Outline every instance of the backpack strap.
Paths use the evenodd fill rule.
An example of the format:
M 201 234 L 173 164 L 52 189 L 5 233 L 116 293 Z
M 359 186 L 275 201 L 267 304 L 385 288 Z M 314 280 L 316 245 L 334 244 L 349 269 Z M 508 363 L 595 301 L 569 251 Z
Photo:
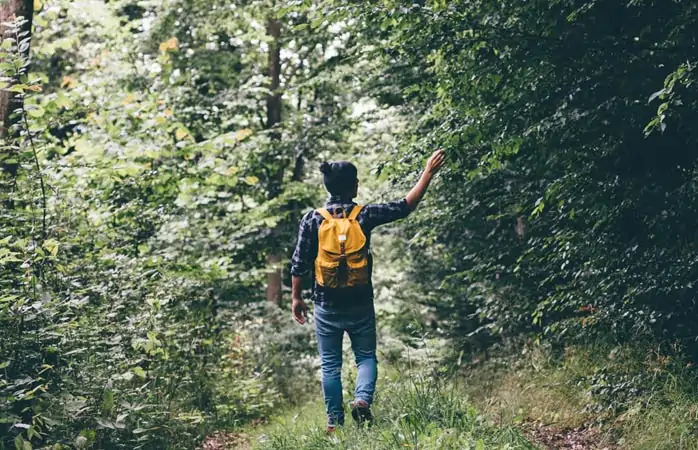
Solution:
M 320 208 L 316 210 L 325 220 L 332 220 L 333 218 L 332 216 L 327 209 L 323 208 Z
M 354 206 L 348 218 L 348 219 L 353 220 L 355 220 L 360 212 L 362 210 L 363 206 L 358 204 Z

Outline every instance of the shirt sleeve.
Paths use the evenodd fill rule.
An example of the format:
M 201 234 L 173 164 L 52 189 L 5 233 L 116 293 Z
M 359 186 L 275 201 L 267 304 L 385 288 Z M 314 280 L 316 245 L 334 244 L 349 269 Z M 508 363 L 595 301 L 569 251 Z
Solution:
M 410 214 L 411 210 L 407 203 L 406 199 L 387 203 L 375 204 L 369 204 L 364 207 L 366 218 L 366 225 L 371 229 L 381 225 L 393 222 L 405 218 Z
M 300 223 L 297 244 L 292 257 L 290 275 L 302 277 L 308 275 L 313 267 L 317 251 L 317 234 L 313 229 L 313 211 L 309 211 L 303 218 Z

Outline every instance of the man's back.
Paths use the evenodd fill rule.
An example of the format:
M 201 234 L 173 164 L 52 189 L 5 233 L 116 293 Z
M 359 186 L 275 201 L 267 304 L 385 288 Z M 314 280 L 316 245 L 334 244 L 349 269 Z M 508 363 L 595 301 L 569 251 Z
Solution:
M 346 305 L 347 302 L 365 302 L 374 300 L 371 279 L 373 261 L 370 251 L 371 233 L 377 226 L 395 221 L 406 217 L 411 211 L 405 199 L 399 201 L 380 204 L 369 204 L 361 207 L 361 210 L 356 218 L 366 238 L 366 246 L 368 251 L 369 275 L 367 284 L 353 287 L 341 288 L 330 288 L 319 285 L 315 279 L 313 290 L 315 303 L 339 306 Z M 300 277 L 312 274 L 314 262 L 318 253 L 318 231 L 325 218 L 315 209 L 305 214 L 301 221 L 299 229 L 298 242 L 292 258 L 291 275 Z M 338 216 L 343 214 L 350 215 L 357 204 L 350 199 L 343 199 L 338 196 L 332 196 L 324 206 L 331 215 Z
M 291 269 L 293 289 L 293 317 L 299 324 L 304 324 L 307 317 L 307 307 L 302 297 L 302 277 L 314 275 L 320 242 L 318 234 L 325 220 L 331 220 L 335 217 L 356 219 L 365 238 L 364 250 L 368 253 L 368 275 L 365 282 L 351 287 L 332 288 L 327 285 L 344 285 L 348 283 L 325 283 L 323 276 L 314 276 L 314 304 L 315 332 L 321 359 L 322 385 L 328 420 L 328 433 L 344 423 L 344 410 L 341 377 L 343 336 L 345 332 L 349 334 L 358 369 L 354 400 L 351 404 L 352 416 L 359 424 L 372 420 L 370 409 L 373 398 L 377 376 L 376 341 L 376 327 L 371 278 L 372 270 L 372 257 L 370 253 L 371 233 L 375 227 L 406 217 L 420 202 L 433 176 L 444 162 L 444 152 L 438 151 L 431 156 L 419 181 L 403 200 L 389 203 L 363 205 L 358 214 L 352 215 L 352 211 L 359 206 L 353 201 L 358 191 L 357 168 L 349 162 L 325 163 L 321 166 L 324 184 L 331 195 L 325 207 L 328 215 L 316 210 L 306 213 L 299 226 L 298 242 L 292 258 Z M 345 221 L 341 232 L 329 232 L 324 235 L 326 239 L 336 239 L 338 242 L 323 243 L 324 248 L 341 249 L 340 253 L 328 256 L 336 259 L 326 265 L 347 263 L 346 242 L 349 228 Z

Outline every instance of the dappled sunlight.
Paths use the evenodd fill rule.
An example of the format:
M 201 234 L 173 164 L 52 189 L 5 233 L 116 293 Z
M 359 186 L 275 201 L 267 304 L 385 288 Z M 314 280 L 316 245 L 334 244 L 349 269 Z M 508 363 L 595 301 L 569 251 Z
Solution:
M 694 2 L 589 0 L 545 2 L 451 0 L 350 2 L 338 0 L 6 0 L 0 8 L 0 449 L 202 449 L 433 449 L 698 450 L 698 312 L 695 225 L 698 221 L 698 105 L 695 46 L 698 10 Z

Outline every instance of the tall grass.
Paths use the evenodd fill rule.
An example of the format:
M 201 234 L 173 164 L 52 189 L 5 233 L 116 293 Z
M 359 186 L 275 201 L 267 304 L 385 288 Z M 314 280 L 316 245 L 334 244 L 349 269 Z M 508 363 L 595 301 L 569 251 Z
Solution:
M 698 378 L 693 368 L 687 368 L 674 358 L 670 358 L 656 349 L 639 345 L 612 348 L 603 346 L 569 347 L 562 358 L 553 358 L 546 349 L 539 348 L 527 353 L 524 357 L 512 357 L 470 368 L 466 380 L 466 389 L 479 411 L 516 427 L 523 422 L 533 422 L 550 428 L 549 432 L 554 433 L 580 427 L 593 429 L 596 442 L 594 448 L 614 448 L 632 450 L 698 450 Z
M 328 436 L 325 432 L 325 420 L 322 403 L 314 403 L 291 415 L 286 415 L 278 419 L 259 436 L 256 446 L 262 450 L 301 450 L 342 449 L 381 450 L 406 448 L 424 450 L 446 450 L 453 449 L 495 450 L 536 449 L 513 428 L 498 426 L 477 412 L 466 400 L 464 393 L 452 380 L 437 373 L 418 373 L 398 372 L 381 386 L 374 409 L 376 424 L 371 428 L 359 428 L 348 419 L 348 423 L 334 434 Z

